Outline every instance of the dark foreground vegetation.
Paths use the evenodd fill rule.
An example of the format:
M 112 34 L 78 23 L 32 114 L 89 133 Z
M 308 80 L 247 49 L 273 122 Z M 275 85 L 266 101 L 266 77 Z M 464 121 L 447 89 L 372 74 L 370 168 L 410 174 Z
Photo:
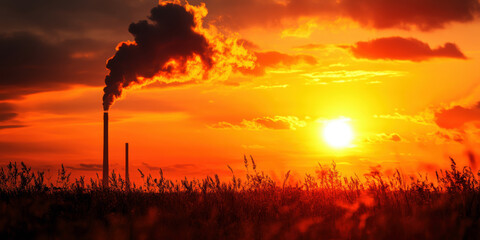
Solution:
M 114 174 L 110 178 L 111 186 L 108 190 L 101 188 L 98 179 L 87 182 L 83 178 L 72 180 L 62 166 L 55 184 L 46 184 L 43 172 L 34 172 L 23 164 L 11 164 L 0 169 L 0 239 L 479 239 L 480 193 L 479 172 L 475 173 L 468 167 L 458 169 L 452 158 L 451 170 L 439 170 L 431 182 L 426 176 L 406 177 L 398 171 L 392 176 L 384 176 L 376 169 L 362 177 L 342 177 L 333 164 L 329 166 L 319 166 L 315 175 L 306 175 L 302 181 L 295 184 L 288 184 L 288 172 L 283 183 L 275 182 L 267 175 L 257 170 L 253 160 L 244 159 L 248 171 L 245 177 L 239 178 L 232 172 L 232 180 L 222 183 L 217 176 L 196 180 L 171 181 L 164 178 L 161 171 L 159 177 L 143 176 L 144 186 L 131 186 L 128 191 L 124 180 Z

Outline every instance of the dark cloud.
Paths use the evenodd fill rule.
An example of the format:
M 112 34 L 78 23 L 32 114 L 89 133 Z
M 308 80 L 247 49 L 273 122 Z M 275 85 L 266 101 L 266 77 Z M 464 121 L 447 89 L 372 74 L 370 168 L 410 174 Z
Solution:
M 20 87 L 18 87 L 18 88 L 13 85 L 11 85 L 7 88 L 6 86 L 3 90 L 0 88 L 0 101 L 5 100 L 21 99 L 24 96 L 33 93 L 42 91 L 41 88 L 33 88 L 27 89 L 29 88 L 24 89 L 20 89 Z M 1 81 L 0 79 L 0 83 L 1 85 Z
M 10 103 L 0 102 L 0 122 L 4 122 L 10 120 L 14 118 L 18 115 L 15 111 L 14 109 L 14 105 Z
M 14 118 L 19 114 L 12 112 L 0 112 L 0 122 L 5 121 L 6 121 L 10 120 Z
M 316 58 L 310 55 L 290 55 L 275 51 L 271 51 L 267 52 L 254 52 L 257 59 L 255 63 L 255 67 L 252 69 L 246 69 L 242 68 L 238 69 L 243 74 L 259 76 L 264 75 L 266 68 L 285 67 L 289 67 L 303 62 L 307 64 L 312 65 L 316 64 L 317 62 Z
M 366 41 L 357 42 L 354 46 L 344 47 L 351 51 L 356 58 L 377 59 L 399 60 L 420 61 L 424 61 L 433 58 L 440 58 L 438 57 L 449 58 L 466 59 L 466 57 L 454 43 L 446 43 L 442 46 L 432 49 L 428 44 L 413 38 L 391 37 L 386 38 L 382 38 Z
M 0 141 L 0 156 L 8 156 L 12 155 L 16 156 L 20 154 L 45 153 L 50 153 L 54 152 L 59 153 L 76 153 L 77 149 L 71 144 L 60 144 L 56 142 L 52 142 L 38 141 L 40 142 L 32 141 L 19 142 L 9 141 Z
M 478 0 L 400 0 L 396 1 L 376 0 L 325 0 L 321 1 L 313 0 L 288 0 L 284 1 L 268 0 L 195 0 L 191 3 L 205 2 L 210 14 L 210 21 L 231 28 L 242 28 L 254 26 L 282 26 L 282 21 L 287 19 L 294 20 L 304 17 L 313 17 L 334 19 L 340 17 L 350 18 L 364 26 L 380 29 L 391 28 L 408 29 L 414 27 L 424 31 L 441 28 L 451 22 L 467 22 L 475 20 L 479 16 L 480 6 Z
M 0 125 L 0 130 L 4 129 L 19 128 L 26 127 L 26 125 Z
M 144 17 L 150 8 L 158 4 L 156 0 L 107 0 L 103 1 L 89 0 L 72 0 L 68 1 L 58 0 L 37 1 L 33 0 L 18 1 L 14 0 L 0 1 L 0 73 L 0 100 L 17 99 L 32 93 L 63 89 L 76 85 L 102 86 L 105 73 L 105 60 L 112 55 L 119 36 L 123 38 L 128 34 L 124 29 L 133 21 Z
M 435 121 L 438 126 L 443 128 L 450 129 L 458 129 L 463 127 L 467 123 L 476 122 L 480 122 L 480 103 L 477 103 L 477 105 L 470 107 L 455 106 L 452 108 L 441 110 L 435 114 Z
M 425 31 L 433 29 L 442 28 L 447 24 L 453 22 L 467 22 L 472 21 L 479 16 L 480 6 L 478 0 L 401 0 L 393 1 L 371 0 L 342 0 L 339 4 L 343 15 L 347 16 L 363 25 L 373 27 L 378 29 L 391 28 L 407 28 L 415 27 L 421 30 Z
M 145 16 L 149 9 L 159 2 L 155 0 L 104 0 L 100 1 L 94 0 L 48 0 L 44 1 L 28 0 L 16 1 L 18 0 L 2 0 L 0 3 L 0 28 L 4 31 L 13 31 L 24 30 L 36 32 L 42 32 L 57 38 L 62 35 L 72 35 L 81 36 L 82 34 L 98 32 L 103 33 L 101 37 L 105 37 L 106 33 L 114 33 L 121 34 L 126 26 L 130 23 Z
M 19 114 L 11 112 L 7 112 L 5 113 L 0 113 L 0 122 L 3 121 L 4 121 L 10 120 L 14 118 Z
M 21 124 L 19 124 L 17 120 L 14 119 L 18 116 L 18 113 L 17 113 L 14 105 L 10 103 L 6 102 L 0 102 L 0 124 L 0 130 L 6 129 L 19 128 L 25 127 L 25 125 Z
M 0 83 L 0 99 L 11 99 L 18 98 L 24 95 L 37 92 L 64 89 L 75 84 L 97 86 L 102 84 L 102 76 L 105 71 L 103 66 L 106 58 L 109 54 L 110 44 L 103 42 L 90 39 L 72 39 L 59 42 L 50 42 L 37 35 L 25 32 L 18 32 L 10 34 L 0 34 L 0 76 L 2 76 Z

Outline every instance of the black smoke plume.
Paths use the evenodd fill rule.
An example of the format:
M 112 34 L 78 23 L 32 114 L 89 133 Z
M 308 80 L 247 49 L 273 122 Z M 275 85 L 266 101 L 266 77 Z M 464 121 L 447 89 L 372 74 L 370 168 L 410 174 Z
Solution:
M 144 84 L 145 79 L 151 79 L 156 76 L 173 77 L 172 72 L 179 73 L 185 73 L 188 61 L 199 55 L 204 69 L 208 70 L 212 68 L 213 62 L 212 58 L 213 52 L 212 48 L 204 35 L 194 30 L 197 24 L 194 13 L 189 11 L 185 7 L 175 4 L 169 3 L 164 5 L 159 5 L 151 10 L 150 21 L 144 20 L 131 24 L 128 30 L 134 36 L 135 42 L 123 42 L 117 47 L 117 51 L 113 57 L 109 59 L 106 66 L 110 71 L 105 79 L 106 87 L 104 88 L 103 105 L 105 111 L 108 111 L 115 100 L 121 96 L 124 89 L 136 85 L 140 85 Z M 175 65 L 168 64 L 171 60 L 175 60 Z

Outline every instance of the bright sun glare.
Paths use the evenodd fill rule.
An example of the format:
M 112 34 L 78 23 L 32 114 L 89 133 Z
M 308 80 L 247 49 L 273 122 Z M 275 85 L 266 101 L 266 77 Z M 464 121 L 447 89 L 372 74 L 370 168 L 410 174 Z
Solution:
M 343 119 L 336 119 L 328 121 L 325 125 L 323 129 L 323 137 L 327 144 L 335 148 L 343 148 L 349 146 L 354 137 L 352 128 L 347 119 L 341 118 Z

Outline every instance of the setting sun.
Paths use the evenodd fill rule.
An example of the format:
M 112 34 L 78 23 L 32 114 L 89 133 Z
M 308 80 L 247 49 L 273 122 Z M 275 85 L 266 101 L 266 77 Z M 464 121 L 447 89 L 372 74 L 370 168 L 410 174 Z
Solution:
M 327 144 L 335 148 L 342 148 L 346 147 L 350 145 L 353 138 L 353 132 L 352 128 L 349 123 L 348 124 L 349 119 L 335 119 L 327 122 L 323 129 L 323 137 Z

